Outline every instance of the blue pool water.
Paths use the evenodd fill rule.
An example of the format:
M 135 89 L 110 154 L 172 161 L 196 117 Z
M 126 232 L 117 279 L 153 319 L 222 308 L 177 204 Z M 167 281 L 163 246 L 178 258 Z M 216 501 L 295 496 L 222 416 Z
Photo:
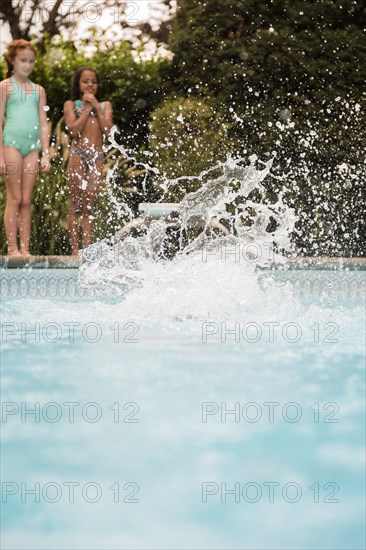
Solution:
M 4 270 L 2 286 L 2 548 L 13 549 L 312 549 L 353 550 L 365 548 L 364 518 L 365 508 L 364 444 L 365 366 L 365 271 L 325 271 L 257 272 L 225 266 L 197 266 L 189 260 L 176 273 L 173 266 L 151 266 L 143 286 L 108 298 L 78 287 L 75 270 Z

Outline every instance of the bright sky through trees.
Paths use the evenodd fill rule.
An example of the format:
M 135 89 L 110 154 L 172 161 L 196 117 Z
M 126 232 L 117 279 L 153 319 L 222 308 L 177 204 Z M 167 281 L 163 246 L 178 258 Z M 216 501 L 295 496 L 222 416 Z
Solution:
M 123 38 L 132 39 L 139 34 L 138 28 L 134 29 L 132 28 L 146 21 L 150 23 L 152 27 L 157 26 L 164 17 L 164 6 L 161 0 L 129 0 L 125 2 L 120 2 L 118 6 L 105 7 L 101 9 L 97 2 L 84 0 L 85 5 L 81 15 L 77 15 L 77 23 L 76 27 L 64 32 L 64 36 L 70 36 L 71 39 L 77 41 L 77 38 L 86 38 L 89 34 L 90 29 L 94 27 L 101 30 L 108 30 L 105 37 L 114 39 Z M 9 29 L 9 25 L 5 23 L 1 29 L 0 44 L 2 53 L 12 38 Z M 28 18 L 31 12 L 31 2 L 27 12 L 27 2 L 30 0 L 25 0 L 23 7 L 23 12 L 24 22 Z M 46 6 L 48 10 L 52 8 L 55 2 L 48 2 Z M 70 2 L 65 1 L 65 9 L 70 10 Z M 37 32 L 37 23 L 31 31 Z M 43 16 L 39 14 L 35 22 L 41 23 L 38 18 Z M 82 2 L 76 2 L 78 7 L 82 5 Z

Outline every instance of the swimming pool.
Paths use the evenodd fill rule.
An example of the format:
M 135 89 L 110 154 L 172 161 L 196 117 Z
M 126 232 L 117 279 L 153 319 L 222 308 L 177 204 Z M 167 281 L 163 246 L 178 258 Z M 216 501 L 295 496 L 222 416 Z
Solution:
M 142 284 L 125 291 L 124 284 L 114 286 L 111 295 L 95 293 L 95 286 L 78 286 L 78 270 L 2 270 L 2 547 L 12 549 L 279 549 L 364 549 L 364 436 L 365 270 L 324 270 L 257 271 L 234 265 L 202 264 L 189 257 L 178 268 L 173 264 L 152 264 Z

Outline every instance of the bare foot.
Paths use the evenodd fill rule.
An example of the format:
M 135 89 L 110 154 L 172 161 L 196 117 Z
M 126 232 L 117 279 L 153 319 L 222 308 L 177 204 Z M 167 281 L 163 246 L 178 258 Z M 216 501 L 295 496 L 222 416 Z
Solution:
M 23 243 L 21 243 L 20 248 L 20 253 L 23 257 L 26 256 L 32 256 L 32 255 L 29 250 L 29 249 L 24 247 Z
M 9 250 L 7 255 L 13 257 L 20 257 L 21 255 L 21 254 L 18 249 L 14 249 L 16 250 Z

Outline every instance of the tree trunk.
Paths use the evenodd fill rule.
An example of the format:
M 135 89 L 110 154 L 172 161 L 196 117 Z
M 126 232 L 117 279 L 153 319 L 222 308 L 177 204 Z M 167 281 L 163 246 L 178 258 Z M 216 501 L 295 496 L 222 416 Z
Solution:
M 20 24 L 21 17 L 20 16 L 21 12 L 21 8 L 13 8 L 11 0 L 2 0 L 1 4 L 0 13 L 0 20 L 3 22 L 7 21 L 9 23 L 10 31 L 13 40 L 22 38 L 27 39 L 29 38 L 27 34 L 22 31 Z

